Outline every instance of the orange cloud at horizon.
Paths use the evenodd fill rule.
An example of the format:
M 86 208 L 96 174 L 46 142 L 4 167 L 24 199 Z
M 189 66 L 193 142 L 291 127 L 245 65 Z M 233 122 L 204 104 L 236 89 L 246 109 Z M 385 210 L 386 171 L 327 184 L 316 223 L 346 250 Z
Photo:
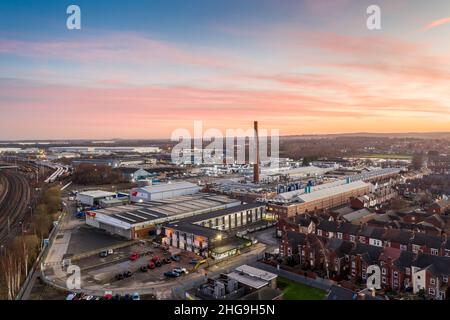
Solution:
M 168 138 L 173 130 L 180 128 L 192 128 L 194 120 L 203 120 L 206 127 L 221 129 L 250 128 L 253 120 L 259 120 L 262 128 L 279 129 L 282 135 L 362 132 L 429 132 L 450 130 L 450 58 L 440 52 L 429 52 L 426 45 L 393 37 L 344 35 L 331 32 L 306 32 L 287 28 L 276 37 L 262 40 L 271 58 L 259 57 L 252 52 L 239 52 L 195 47 L 185 47 L 136 35 L 110 35 L 102 39 L 90 39 L 84 42 L 50 41 L 0 40 L 0 54 L 17 55 L 24 59 L 31 59 L 38 68 L 26 70 L 24 78 L 0 78 L 0 139 L 27 138 Z M 47 68 L 47 59 L 56 61 L 57 67 Z M 300 38 L 302 43 L 289 40 Z

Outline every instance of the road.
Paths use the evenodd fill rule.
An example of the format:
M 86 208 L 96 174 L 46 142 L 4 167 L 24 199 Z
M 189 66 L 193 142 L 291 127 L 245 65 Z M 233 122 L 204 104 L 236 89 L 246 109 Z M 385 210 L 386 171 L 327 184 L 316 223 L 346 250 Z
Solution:
M 25 221 L 24 220 L 26 214 L 29 210 L 29 206 L 32 199 L 31 189 L 27 179 L 23 174 L 13 169 L 7 169 L 5 170 L 0 170 L 0 234 L 0 244 L 5 245 L 17 235 L 23 231 Z
M 122 285 L 97 283 L 94 281 L 84 281 L 88 279 L 82 276 L 82 292 L 91 295 L 103 296 L 104 292 L 110 290 L 117 294 L 122 294 L 136 292 L 143 294 L 155 294 L 158 299 L 182 299 L 185 291 L 204 282 L 206 277 L 213 277 L 217 276 L 221 273 L 231 271 L 240 265 L 256 262 L 257 258 L 262 256 L 267 249 L 265 242 L 269 243 L 271 247 L 278 247 L 277 239 L 273 238 L 274 228 L 271 229 L 260 232 L 256 235 L 263 241 L 251 247 L 251 250 L 245 250 L 239 255 L 206 268 L 202 268 L 197 271 L 176 279 L 172 279 L 145 281 L 136 279 Z M 72 234 L 77 228 L 81 222 L 73 217 L 73 214 L 66 214 L 58 226 L 58 236 L 53 243 L 45 260 L 43 273 L 45 278 L 52 285 L 65 290 L 67 275 L 60 266 L 64 256 L 67 252 Z M 75 210 L 70 206 L 66 208 L 70 211 Z

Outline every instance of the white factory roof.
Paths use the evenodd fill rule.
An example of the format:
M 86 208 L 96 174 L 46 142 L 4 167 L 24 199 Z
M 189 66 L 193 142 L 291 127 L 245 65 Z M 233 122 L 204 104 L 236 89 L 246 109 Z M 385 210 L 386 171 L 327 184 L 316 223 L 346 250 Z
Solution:
M 401 169 L 399 168 L 385 168 L 381 169 L 375 168 L 375 169 L 365 172 L 359 174 L 353 175 L 346 177 L 350 179 L 350 181 L 363 180 L 371 179 L 381 177 L 384 175 L 391 174 L 396 174 L 400 173 Z
M 232 272 L 228 274 L 227 273 L 228 278 L 232 279 L 247 286 L 251 287 L 255 289 L 259 289 L 265 286 L 267 286 L 268 282 L 260 279 L 251 277 L 245 274 L 241 274 L 237 272 Z
M 270 281 L 276 278 L 277 276 L 276 274 L 260 269 L 247 265 L 243 265 L 236 268 L 236 272 L 244 273 L 250 276 L 254 277 L 259 278 L 266 281 Z
M 385 168 L 383 169 L 377 169 L 362 173 L 353 175 L 347 176 L 343 179 L 338 180 L 328 183 L 321 184 L 319 185 L 311 186 L 311 194 L 323 189 L 327 189 L 338 186 L 347 184 L 347 179 L 352 182 L 376 178 L 388 174 L 399 173 L 402 169 L 394 168 Z M 278 194 L 275 199 L 287 201 L 292 199 L 296 197 L 300 197 L 305 193 L 303 187 L 302 189 L 285 192 Z
M 117 194 L 115 193 L 106 191 L 98 190 L 91 190 L 89 191 L 80 192 L 76 195 L 86 196 L 94 198 L 99 198 L 115 196 Z
M 321 184 L 319 185 L 311 186 L 311 192 L 314 192 L 320 190 L 334 187 L 345 184 L 346 182 L 345 180 L 341 179 L 342 180 L 338 180 L 328 183 Z M 289 200 L 297 196 L 299 196 L 305 193 L 303 187 L 302 189 L 285 192 L 281 193 L 277 195 L 276 199 L 283 200 Z
M 168 191 L 184 189 L 195 188 L 199 188 L 199 186 L 195 184 L 188 182 L 186 182 L 182 181 L 184 182 L 179 182 L 163 184 L 159 184 L 147 186 L 140 188 L 150 193 L 155 193 Z
M 267 176 L 283 174 L 282 175 L 298 176 L 302 176 L 321 175 L 334 169 L 333 167 L 327 168 L 321 168 L 314 166 L 304 166 L 306 167 L 290 168 L 263 168 L 261 169 L 262 173 L 262 176 Z
M 197 194 L 186 196 L 181 196 L 174 198 L 164 200 L 152 201 L 145 203 L 110 207 L 94 210 L 90 210 L 91 213 L 95 213 L 95 219 L 105 223 L 130 227 L 134 225 L 151 222 L 156 224 L 170 221 L 174 219 L 180 219 L 208 212 L 213 212 L 224 209 L 238 206 L 242 203 L 238 200 L 221 195 L 205 193 L 197 193 Z
M 303 202 L 309 202 L 317 200 L 342 193 L 347 192 L 361 188 L 370 186 L 369 184 L 361 181 L 352 182 L 345 184 L 339 185 L 334 187 L 323 189 L 304 194 L 298 195 L 297 198 Z

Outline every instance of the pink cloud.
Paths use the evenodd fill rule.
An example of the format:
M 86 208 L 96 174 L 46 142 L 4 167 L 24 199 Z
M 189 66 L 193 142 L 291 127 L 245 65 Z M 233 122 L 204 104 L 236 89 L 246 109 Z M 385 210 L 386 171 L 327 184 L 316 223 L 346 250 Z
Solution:
M 450 17 L 445 17 L 447 18 L 443 18 L 435 20 L 431 22 L 425 26 L 421 29 L 419 30 L 423 32 L 426 31 L 427 31 L 438 26 L 444 25 L 450 23 Z
M 81 41 L 70 41 L 66 40 L 50 41 L 31 41 L 4 39 L 0 39 L 0 54 L 11 54 L 35 58 L 47 58 L 74 61 L 90 62 L 94 61 L 111 62 L 143 63 L 148 64 L 157 64 L 163 61 L 171 63 L 185 64 L 208 67 L 225 68 L 233 66 L 238 58 L 225 55 L 219 51 L 210 50 L 207 52 L 203 53 L 201 48 L 186 48 L 167 42 L 142 36 L 138 34 L 133 34 L 124 33 L 120 34 L 111 34 L 103 37 L 88 39 Z

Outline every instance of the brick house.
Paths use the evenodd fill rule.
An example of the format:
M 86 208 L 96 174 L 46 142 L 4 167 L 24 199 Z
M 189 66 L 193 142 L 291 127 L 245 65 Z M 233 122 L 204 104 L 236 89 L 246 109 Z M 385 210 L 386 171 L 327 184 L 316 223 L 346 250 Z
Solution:
M 326 246 L 326 250 L 329 266 L 329 270 L 333 272 L 336 276 L 340 276 L 343 274 L 347 274 L 349 270 L 348 266 L 348 262 L 347 260 L 350 253 L 354 246 L 354 242 L 347 241 L 340 239 L 333 238 L 328 240 Z
M 411 241 L 411 248 L 412 252 L 417 253 L 424 253 L 437 256 L 443 255 L 443 237 L 435 236 L 423 233 L 415 233 L 413 238 Z
M 436 201 L 428 207 L 427 212 L 431 214 L 439 214 L 441 215 L 445 213 L 450 210 L 450 200 L 448 199 L 442 199 Z
M 410 246 L 410 242 L 413 237 L 413 232 L 407 230 L 395 229 L 386 229 L 382 237 L 385 246 L 388 247 L 399 249 L 403 251 L 409 251 L 411 250 Z
M 284 257 L 290 257 L 294 255 L 299 255 L 300 250 L 306 243 L 307 242 L 306 235 L 302 233 L 300 233 L 293 231 L 287 231 L 284 235 L 280 243 L 280 254 Z
M 412 264 L 412 275 L 413 293 L 419 293 L 422 289 L 426 295 L 434 299 L 441 300 L 447 299 L 449 296 L 448 279 L 450 275 L 450 258 L 446 257 L 442 257 L 425 254 L 419 254 L 416 260 Z
M 383 252 L 383 248 L 373 246 L 361 243 L 357 243 L 355 247 L 349 252 L 350 275 L 353 282 L 362 282 L 366 281 L 367 277 L 367 267 L 374 264 L 378 264 L 380 254 Z
M 323 221 L 320 221 L 316 228 L 316 232 L 317 236 L 323 237 L 326 238 L 334 238 L 337 231 L 338 222 L 326 220 L 321 220 Z
M 400 249 L 385 247 L 379 257 L 379 261 L 378 264 L 380 268 L 381 272 L 381 284 L 382 288 L 387 289 L 399 289 L 399 274 L 395 272 L 394 262 L 400 257 L 401 253 Z
M 401 251 L 399 258 L 395 260 L 392 266 L 392 276 L 393 280 L 392 285 L 392 289 L 399 291 L 405 290 L 412 287 L 412 282 L 411 278 L 412 274 L 411 267 L 415 258 L 415 254 L 409 251 Z

